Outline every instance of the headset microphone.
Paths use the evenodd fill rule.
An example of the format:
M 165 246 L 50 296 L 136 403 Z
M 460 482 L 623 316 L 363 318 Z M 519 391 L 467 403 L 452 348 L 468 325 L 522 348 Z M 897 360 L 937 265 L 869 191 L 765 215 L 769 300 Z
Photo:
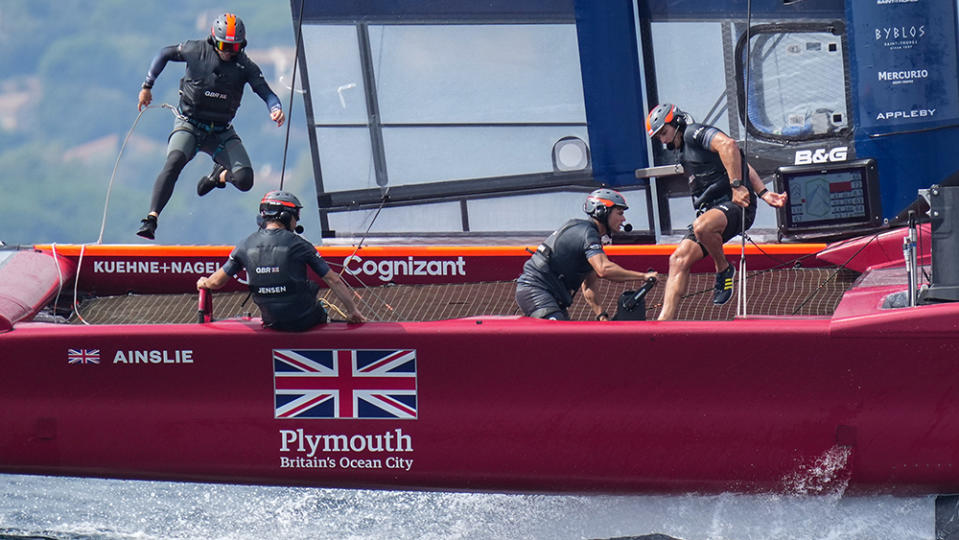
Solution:
M 624 223 L 623 230 L 626 232 L 631 232 L 633 228 L 631 224 L 627 223 L 625 225 Z
M 304 227 L 301 225 L 297 225 L 295 228 L 295 232 L 298 234 L 302 234 L 304 231 Z

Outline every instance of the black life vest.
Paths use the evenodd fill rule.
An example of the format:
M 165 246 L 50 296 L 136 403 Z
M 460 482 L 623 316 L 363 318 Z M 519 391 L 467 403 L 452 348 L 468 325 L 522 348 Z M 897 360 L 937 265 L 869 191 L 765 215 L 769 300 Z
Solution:
M 255 302 L 260 309 L 264 322 L 269 323 L 276 321 L 296 319 L 313 310 L 319 285 L 308 278 L 306 265 L 292 257 L 292 251 L 295 243 L 302 240 L 294 234 L 284 230 L 261 230 L 248 237 L 236 254 L 247 271 L 249 286 Z
M 201 121 L 219 124 L 227 124 L 232 121 L 240 105 L 245 85 L 249 78 L 249 66 L 254 65 L 242 51 L 233 60 L 225 62 L 220 59 L 214 47 L 206 41 L 192 40 L 184 43 L 180 46 L 180 52 L 187 64 L 185 75 L 180 81 L 180 97 L 179 108 L 184 115 Z

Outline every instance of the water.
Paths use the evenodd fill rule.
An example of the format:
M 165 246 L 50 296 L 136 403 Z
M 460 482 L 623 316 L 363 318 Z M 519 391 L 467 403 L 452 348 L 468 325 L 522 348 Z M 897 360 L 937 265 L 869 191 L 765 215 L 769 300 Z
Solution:
M 844 497 L 839 494 L 815 495 L 768 495 L 594 496 L 488 494 L 297 488 L 0 475 L 0 538 L 42 536 L 60 539 L 237 539 L 260 538 L 335 539 L 559 539 L 606 538 L 660 532 L 687 540 L 716 539 L 898 539 L 934 539 L 934 497 Z

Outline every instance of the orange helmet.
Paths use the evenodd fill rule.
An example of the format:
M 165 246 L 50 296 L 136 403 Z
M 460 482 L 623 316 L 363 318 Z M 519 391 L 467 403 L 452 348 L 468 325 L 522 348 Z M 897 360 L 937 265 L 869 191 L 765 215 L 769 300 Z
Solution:
M 685 125 L 685 113 L 672 104 L 668 103 L 663 103 L 653 108 L 647 116 L 645 125 L 648 136 L 652 139 L 666 124 L 671 124 L 675 126 L 679 129 L 680 125 Z
M 606 188 L 602 188 L 596 190 L 589 194 L 584 204 L 584 211 L 590 216 L 600 220 L 604 220 L 608 216 L 610 211 L 615 207 L 620 207 L 626 210 L 628 206 L 624 197 L 618 192 L 614 190 Z
M 217 17 L 214 22 L 211 29 L 211 37 L 214 45 L 218 50 L 236 53 L 243 49 L 246 45 L 245 32 L 245 26 L 242 20 L 232 13 L 227 13 Z

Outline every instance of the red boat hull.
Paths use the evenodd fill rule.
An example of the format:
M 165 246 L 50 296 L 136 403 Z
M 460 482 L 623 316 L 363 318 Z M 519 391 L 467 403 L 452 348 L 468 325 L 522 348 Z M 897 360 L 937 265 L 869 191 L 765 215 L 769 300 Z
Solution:
M 832 317 L 756 317 L 726 321 L 556 322 L 513 317 L 483 317 L 432 322 L 347 324 L 333 323 L 296 335 L 262 329 L 257 320 L 230 320 L 204 324 L 79 326 L 21 322 L 0 337 L 4 376 L 0 381 L 0 465 L 2 472 L 318 486 L 556 492 L 859 492 L 909 494 L 959 491 L 959 370 L 954 369 L 959 345 L 959 304 L 942 304 L 903 309 L 881 309 L 884 296 L 904 289 L 899 285 L 862 283 L 847 293 Z M 326 419 L 280 414 L 282 396 L 276 351 L 412 351 L 415 370 L 397 374 L 414 400 L 396 405 L 405 412 L 393 418 L 361 418 L 353 405 Z M 81 281 L 89 262 L 79 263 Z
M 661 492 L 694 491 L 797 491 L 846 489 L 898 493 L 939 493 L 959 489 L 959 383 L 954 356 L 959 347 L 955 330 L 911 338 L 899 332 L 886 333 L 882 322 L 840 331 L 827 319 L 797 320 L 784 327 L 780 320 L 685 323 L 571 323 L 483 318 L 429 323 L 345 325 L 339 322 L 301 335 L 280 334 L 258 328 L 257 323 L 228 321 L 192 326 L 66 328 L 30 323 L 3 337 L 5 375 L 0 394 L 0 469 L 9 472 L 329 486 L 535 491 Z M 276 419 L 274 408 L 273 349 L 359 349 L 415 349 L 417 408 L 416 419 Z M 309 436 L 387 436 L 383 451 L 353 450 L 372 443 L 361 441 L 342 451 L 310 451 Z M 161 361 L 133 364 L 116 361 L 118 351 L 160 351 Z M 100 364 L 68 364 L 68 349 L 100 349 Z M 923 308 L 949 320 L 959 321 L 959 308 L 949 305 Z M 841 457 L 824 478 L 814 471 L 838 453 Z

